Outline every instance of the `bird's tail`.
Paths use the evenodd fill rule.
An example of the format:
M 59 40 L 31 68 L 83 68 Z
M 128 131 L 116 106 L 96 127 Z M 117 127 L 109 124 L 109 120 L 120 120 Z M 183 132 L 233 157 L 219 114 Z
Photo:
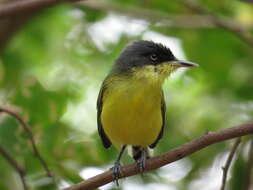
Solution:
M 146 158 L 149 159 L 150 157 L 150 153 L 148 147 L 133 146 L 132 147 L 132 155 L 133 157 L 136 161 L 140 159 L 143 151 L 145 151 L 146 155 Z

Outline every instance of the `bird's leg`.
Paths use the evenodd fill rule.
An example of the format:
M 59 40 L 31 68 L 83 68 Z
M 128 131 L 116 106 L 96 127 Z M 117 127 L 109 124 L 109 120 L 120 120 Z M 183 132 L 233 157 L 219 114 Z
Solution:
M 116 183 L 117 186 L 119 186 L 118 180 L 121 176 L 122 174 L 121 169 L 120 160 L 126 147 L 126 145 L 124 145 L 121 149 L 121 150 L 116 161 L 115 161 L 114 165 L 111 169 L 112 171 L 112 175 L 113 179 Z
M 146 160 L 150 158 L 148 151 L 148 149 L 144 147 L 143 147 L 141 151 L 141 155 L 137 162 L 137 164 L 141 173 L 142 172 L 145 170 L 146 164 Z

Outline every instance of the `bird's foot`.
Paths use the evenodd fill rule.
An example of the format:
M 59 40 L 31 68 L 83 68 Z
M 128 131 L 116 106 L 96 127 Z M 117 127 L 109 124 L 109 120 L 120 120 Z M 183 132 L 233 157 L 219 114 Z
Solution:
M 121 166 L 119 161 L 117 161 L 113 164 L 115 165 L 111 168 L 112 172 L 112 175 L 113 179 L 117 186 L 119 186 L 119 182 L 118 181 L 119 179 L 122 175 Z
M 137 164 L 140 172 L 144 172 L 144 171 L 146 167 L 146 160 L 150 157 L 148 156 L 147 156 L 145 151 L 142 151 L 141 157 L 138 159 Z

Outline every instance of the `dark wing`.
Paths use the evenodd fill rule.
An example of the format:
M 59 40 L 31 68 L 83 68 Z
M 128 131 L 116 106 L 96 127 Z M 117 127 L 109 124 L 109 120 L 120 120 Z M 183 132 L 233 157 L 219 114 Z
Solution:
M 166 105 L 165 103 L 163 91 L 162 91 L 161 106 L 162 122 L 162 127 L 160 132 L 156 140 L 150 145 L 148 146 L 151 148 L 153 148 L 157 145 L 158 141 L 162 138 L 164 130 L 166 119 Z
M 97 125 L 99 134 L 102 140 L 103 144 L 105 148 L 109 148 L 111 146 L 111 142 L 110 141 L 106 135 L 103 129 L 103 128 L 101 120 L 101 114 L 103 107 L 103 95 L 106 89 L 105 83 L 103 81 L 103 83 L 100 90 L 97 101 Z

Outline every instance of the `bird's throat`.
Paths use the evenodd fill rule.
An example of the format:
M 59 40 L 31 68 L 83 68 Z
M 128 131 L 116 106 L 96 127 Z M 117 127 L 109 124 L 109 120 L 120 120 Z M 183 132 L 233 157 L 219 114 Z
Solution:
M 142 81 L 148 85 L 152 85 L 159 86 L 161 87 L 166 77 L 167 77 L 173 72 L 173 68 L 171 68 L 165 65 L 149 65 L 145 66 L 137 68 L 133 68 L 132 70 L 132 74 L 131 76 L 132 80 L 138 81 Z

